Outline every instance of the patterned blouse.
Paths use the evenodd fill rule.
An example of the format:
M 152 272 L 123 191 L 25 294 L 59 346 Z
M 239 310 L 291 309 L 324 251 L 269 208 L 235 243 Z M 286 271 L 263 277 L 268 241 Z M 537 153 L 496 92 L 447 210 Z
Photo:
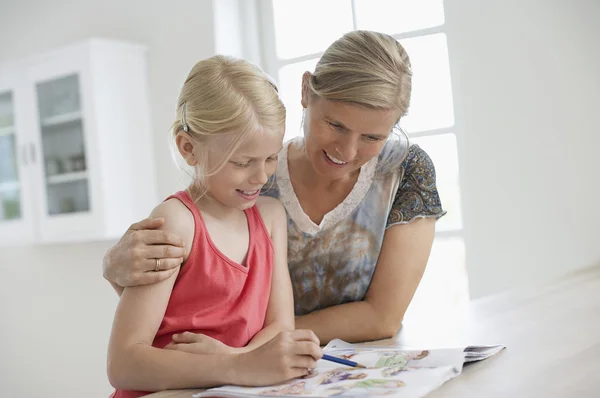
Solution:
M 395 142 L 388 142 L 380 154 L 362 166 L 357 182 L 345 200 L 325 216 L 319 225 L 315 224 L 304 212 L 294 192 L 289 176 L 287 154 L 290 140 L 280 152 L 277 170 L 261 194 L 280 199 L 287 211 L 288 225 L 288 264 L 292 282 L 296 315 L 303 315 L 316 310 L 345 303 L 363 300 L 373 276 L 386 229 L 393 225 L 409 223 L 418 218 L 439 218 L 444 215 L 436 186 L 434 165 L 428 155 L 417 145 L 410 145 L 404 159 L 394 162 L 392 158 L 396 157 Z

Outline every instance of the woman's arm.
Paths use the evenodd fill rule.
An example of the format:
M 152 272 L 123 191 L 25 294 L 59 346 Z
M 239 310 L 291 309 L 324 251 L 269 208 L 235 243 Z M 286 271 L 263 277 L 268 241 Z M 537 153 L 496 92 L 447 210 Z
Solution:
M 335 338 L 351 342 L 375 340 L 392 337 L 400 330 L 402 320 L 423 275 L 429 256 L 434 238 L 435 220 L 428 218 L 420 218 L 408 224 L 390 226 L 385 233 L 382 247 L 371 284 L 363 301 L 343 304 L 331 307 L 302 316 L 296 317 L 296 328 L 313 330 L 323 345 Z
M 264 220 L 269 220 L 271 237 L 274 249 L 274 264 L 269 301 L 265 321 L 264 328 L 254 336 L 247 346 L 241 350 L 250 351 L 268 342 L 280 332 L 287 330 L 294 330 L 294 316 L 293 295 L 287 260 L 287 220 L 284 207 L 278 200 L 268 197 L 261 197 L 257 204 Z

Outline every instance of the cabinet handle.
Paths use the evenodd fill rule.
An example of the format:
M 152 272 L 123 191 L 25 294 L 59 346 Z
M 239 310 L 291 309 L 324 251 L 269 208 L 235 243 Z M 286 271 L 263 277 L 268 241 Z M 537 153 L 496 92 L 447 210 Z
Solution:
M 31 161 L 32 163 L 36 163 L 36 149 L 34 143 L 30 143 L 30 151 Z
M 23 145 L 21 149 L 21 157 L 23 165 L 28 165 L 27 147 L 26 145 Z

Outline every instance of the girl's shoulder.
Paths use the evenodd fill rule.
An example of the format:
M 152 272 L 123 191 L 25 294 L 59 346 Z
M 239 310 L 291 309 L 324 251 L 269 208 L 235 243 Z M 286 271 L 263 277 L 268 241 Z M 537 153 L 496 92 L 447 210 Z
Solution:
M 272 234 L 272 228 L 275 223 L 286 219 L 286 213 L 283 205 L 279 199 L 270 196 L 266 196 L 262 195 L 257 199 L 256 206 L 258 210 L 269 233 Z
M 191 249 L 194 237 L 195 227 L 194 215 L 182 200 L 176 197 L 171 197 L 166 200 L 155 207 L 151 213 L 150 217 L 155 218 L 163 218 L 165 221 L 161 229 L 165 234 L 169 233 L 174 234 L 181 238 L 185 242 L 186 254 L 186 259 Z

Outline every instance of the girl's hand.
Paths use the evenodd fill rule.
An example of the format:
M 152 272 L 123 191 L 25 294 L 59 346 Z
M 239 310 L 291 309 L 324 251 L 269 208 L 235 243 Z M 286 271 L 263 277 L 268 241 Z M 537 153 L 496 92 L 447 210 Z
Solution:
M 109 281 L 123 287 L 151 284 L 160 282 L 170 277 L 182 262 L 185 252 L 183 241 L 177 236 L 164 230 L 157 230 L 165 223 L 163 218 L 153 219 L 148 218 L 130 226 L 115 246 L 106 253 L 103 260 L 103 276 Z
M 176 350 L 196 354 L 231 354 L 236 353 L 236 349 L 228 346 L 220 341 L 205 335 L 188 332 L 185 332 L 181 334 L 176 334 L 171 337 L 173 341 L 163 348 L 167 349 Z
M 251 386 L 262 386 L 275 384 L 295 378 L 307 375 L 310 369 L 316 368 L 318 360 L 322 357 L 323 353 L 319 345 L 319 340 L 311 330 L 295 330 L 282 332 L 265 344 L 247 353 L 239 354 L 239 359 L 236 363 L 238 368 L 236 384 Z

